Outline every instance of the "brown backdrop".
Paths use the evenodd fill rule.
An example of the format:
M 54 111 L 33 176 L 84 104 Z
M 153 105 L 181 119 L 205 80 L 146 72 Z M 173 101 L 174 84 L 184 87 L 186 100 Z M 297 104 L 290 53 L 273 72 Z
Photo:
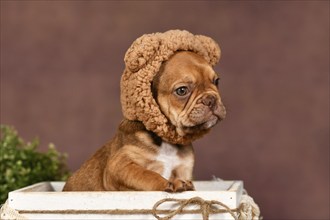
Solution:
M 329 22 L 329 1 L 191 1 L 175 2 L 129 1 L 125 2 L 109 1 L 1 1 L 1 123 L 14 125 L 28 141 L 38 135 L 45 150 L 48 142 L 54 142 L 59 150 L 69 154 L 69 167 L 74 170 L 113 135 L 122 116 L 119 99 L 119 81 L 124 66 L 123 57 L 133 40 L 145 33 L 160 32 L 170 29 L 186 29 L 193 33 L 208 35 L 220 43 L 223 53 L 221 61 L 215 69 L 222 74 L 221 89 L 228 112 L 228 117 L 207 136 L 195 143 L 196 157 L 195 178 L 208 180 L 214 175 L 226 179 L 243 179 L 246 188 L 260 206 L 265 219 L 329 219 Z

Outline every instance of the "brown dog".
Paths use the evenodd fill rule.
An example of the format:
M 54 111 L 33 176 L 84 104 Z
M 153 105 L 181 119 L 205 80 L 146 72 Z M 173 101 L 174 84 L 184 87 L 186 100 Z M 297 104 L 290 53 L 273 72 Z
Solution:
M 142 190 L 176 192 L 195 189 L 192 183 L 192 173 L 194 162 L 194 155 L 191 142 L 183 145 L 168 143 L 154 133 L 147 130 L 142 122 L 124 119 L 120 125 L 116 137 L 96 152 L 94 156 L 83 164 L 81 168 L 71 176 L 64 187 L 64 191 Z M 200 56 L 192 52 L 183 51 L 175 53 L 168 61 L 163 63 L 160 70 L 154 78 L 151 86 L 154 98 L 160 107 L 161 111 L 175 128 L 178 134 L 182 136 L 193 134 L 204 134 L 220 120 L 224 118 L 226 113 L 219 94 L 217 86 L 219 78 L 210 65 Z

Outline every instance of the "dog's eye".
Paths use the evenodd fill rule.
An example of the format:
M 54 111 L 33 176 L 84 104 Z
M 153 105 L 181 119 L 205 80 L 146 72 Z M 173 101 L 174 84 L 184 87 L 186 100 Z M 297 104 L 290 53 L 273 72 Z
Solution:
M 217 87 L 218 86 L 220 78 L 216 78 L 214 81 L 214 83 Z
M 187 87 L 186 86 L 182 86 L 182 87 L 177 88 L 175 91 L 178 96 L 183 96 L 187 95 L 189 91 Z

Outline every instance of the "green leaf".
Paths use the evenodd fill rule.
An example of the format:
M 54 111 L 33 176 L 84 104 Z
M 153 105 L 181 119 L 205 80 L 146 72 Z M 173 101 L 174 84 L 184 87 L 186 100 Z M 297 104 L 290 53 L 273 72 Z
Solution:
M 9 192 L 41 181 L 65 181 L 68 177 L 70 173 L 69 173 L 66 162 L 67 154 L 65 154 L 58 152 L 54 144 L 50 143 L 48 147 L 48 151 L 44 153 L 39 152 L 37 149 L 39 146 L 40 141 L 36 138 L 30 142 L 26 142 L 21 138 L 19 136 L 17 131 L 12 126 L 4 125 L 0 125 L 0 200 L 0 204 L 3 204 L 7 198 Z

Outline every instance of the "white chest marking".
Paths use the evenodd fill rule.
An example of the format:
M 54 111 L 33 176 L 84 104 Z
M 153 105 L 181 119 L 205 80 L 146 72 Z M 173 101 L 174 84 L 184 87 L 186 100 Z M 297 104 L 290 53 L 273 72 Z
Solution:
M 172 170 L 177 166 L 180 164 L 180 159 L 177 155 L 177 153 L 178 149 L 174 146 L 168 143 L 164 142 L 162 142 L 159 152 L 156 158 L 156 160 L 163 163 L 163 173 L 161 174 L 165 179 L 169 179 L 172 173 Z

